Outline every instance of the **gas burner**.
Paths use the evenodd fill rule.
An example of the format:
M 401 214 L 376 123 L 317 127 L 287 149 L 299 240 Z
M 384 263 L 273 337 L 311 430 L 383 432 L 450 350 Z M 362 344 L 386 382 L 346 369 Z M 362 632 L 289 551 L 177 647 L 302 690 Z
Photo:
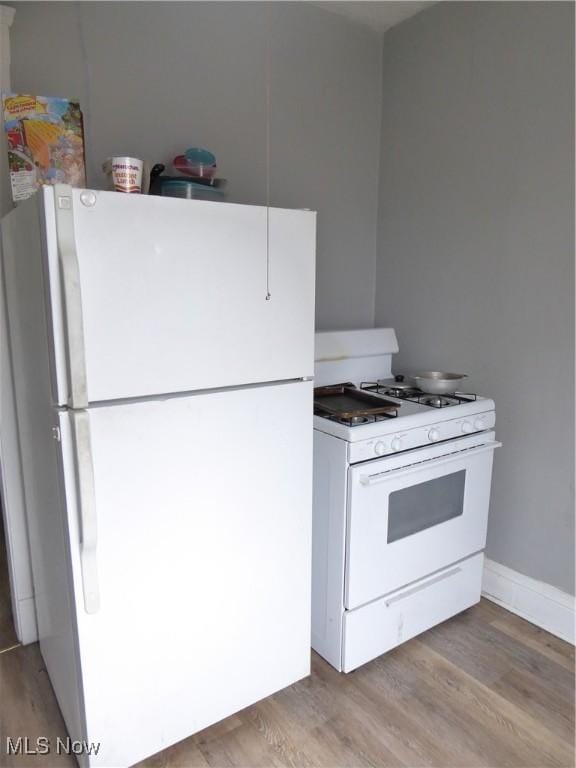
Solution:
M 473 402 L 477 400 L 477 395 L 472 393 L 455 393 L 443 395 L 436 395 L 423 393 L 419 390 L 416 390 L 416 393 L 407 397 L 407 400 L 431 407 L 438 408 L 450 407 Z
M 399 411 L 395 410 L 385 413 L 379 413 L 363 415 L 357 415 L 347 414 L 343 415 L 327 413 L 321 409 L 315 408 L 314 414 L 330 421 L 349 427 L 354 427 L 389 420 L 397 417 Z
M 379 393 L 392 397 L 395 397 L 401 399 L 405 399 L 412 396 L 416 396 L 420 394 L 420 392 L 418 389 L 411 387 L 402 387 L 390 386 L 379 390 Z
M 373 382 L 362 382 L 360 385 L 361 390 L 379 395 L 383 395 L 436 408 L 443 408 L 476 401 L 477 395 L 470 393 L 456 393 L 444 395 L 434 395 L 425 393 L 418 388 L 398 381 L 399 376 L 394 379 L 380 380 Z
M 440 408 L 456 404 L 454 402 L 454 401 L 442 396 L 436 395 L 427 395 L 419 397 L 419 402 L 423 404 L 431 407 Z
M 397 377 L 393 380 L 389 379 L 374 381 L 360 382 L 360 388 L 361 390 L 400 399 L 408 399 L 411 397 L 417 397 L 423 393 L 413 385 L 397 380 L 402 377 Z
M 349 424 L 352 426 L 357 426 L 357 425 L 369 423 L 369 418 L 365 416 L 353 416 L 348 419 Z

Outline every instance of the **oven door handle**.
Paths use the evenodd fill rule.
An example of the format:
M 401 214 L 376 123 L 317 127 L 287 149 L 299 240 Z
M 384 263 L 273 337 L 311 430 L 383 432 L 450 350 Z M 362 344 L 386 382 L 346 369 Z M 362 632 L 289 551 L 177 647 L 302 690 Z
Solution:
M 360 483 L 365 486 L 370 486 L 409 475 L 431 467 L 440 467 L 451 463 L 464 457 L 474 456 L 489 452 L 502 445 L 502 443 L 497 441 L 490 441 L 490 442 L 478 447 L 466 449 L 434 459 L 429 459 L 403 468 L 381 472 L 377 474 L 360 476 Z

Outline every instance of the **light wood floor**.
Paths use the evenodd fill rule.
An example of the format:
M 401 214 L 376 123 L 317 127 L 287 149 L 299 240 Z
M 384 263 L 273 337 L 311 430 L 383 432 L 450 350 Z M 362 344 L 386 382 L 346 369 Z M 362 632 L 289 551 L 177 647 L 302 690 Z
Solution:
M 141 763 L 138 768 L 244 767 L 383 766 L 492 767 L 570 767 L 574 765 L 574 648 L 488 602 L 483 600 L 478 606 L 411 641 L 349 675 L 341 675 L 314 654 L 312 676 Z M 65 736 L 64 726 L 36 645 L 0 653 L 0 766 L 33 766 L 48 768 L 73 765 L 71 757 L 7 757 L 4 746 L 6 735 Z

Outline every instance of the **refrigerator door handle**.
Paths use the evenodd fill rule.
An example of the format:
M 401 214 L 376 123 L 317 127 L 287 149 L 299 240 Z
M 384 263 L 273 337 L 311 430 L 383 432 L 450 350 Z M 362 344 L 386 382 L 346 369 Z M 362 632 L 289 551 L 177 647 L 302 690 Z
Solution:
M 61 282 L 64 308 L 68 383 L 68 405 L 73 408 L 86 408 L 88 404 L 82 305 L 79 267 L 77 258 L 74 228 L 72 187 L 64 184 L 55 184 L 55 212 Z
M 97 560 L 97 522 L 94 479 L 91 444 L 89 415 L 87 411 L 72 411 L 71 415 L 76 457 L 75 465 L 79 507 L 80 539 L 80 558 L 85 612 L 89 614 L 97 613 L 99 607 L 99 594 Z

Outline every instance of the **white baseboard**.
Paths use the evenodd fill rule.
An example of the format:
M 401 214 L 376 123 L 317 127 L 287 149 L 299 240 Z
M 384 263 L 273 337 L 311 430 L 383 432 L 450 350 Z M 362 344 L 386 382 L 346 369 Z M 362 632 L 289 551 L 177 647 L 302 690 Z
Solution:
M 38 635 L 35 611 L 35 604 L 33 596 L 28 598 L 19 600 L 18 605 L 18 620 L 15 621 L 16 627 L 15 627 L 18 638 L 22 645 L 26 645 L 38 641 Z
M 541 628 L 575 645 L 575 608 L 576 602 L 573 596 L 547 584 L 528 577 L 485 557 L 482 590 L 483 596 Z

